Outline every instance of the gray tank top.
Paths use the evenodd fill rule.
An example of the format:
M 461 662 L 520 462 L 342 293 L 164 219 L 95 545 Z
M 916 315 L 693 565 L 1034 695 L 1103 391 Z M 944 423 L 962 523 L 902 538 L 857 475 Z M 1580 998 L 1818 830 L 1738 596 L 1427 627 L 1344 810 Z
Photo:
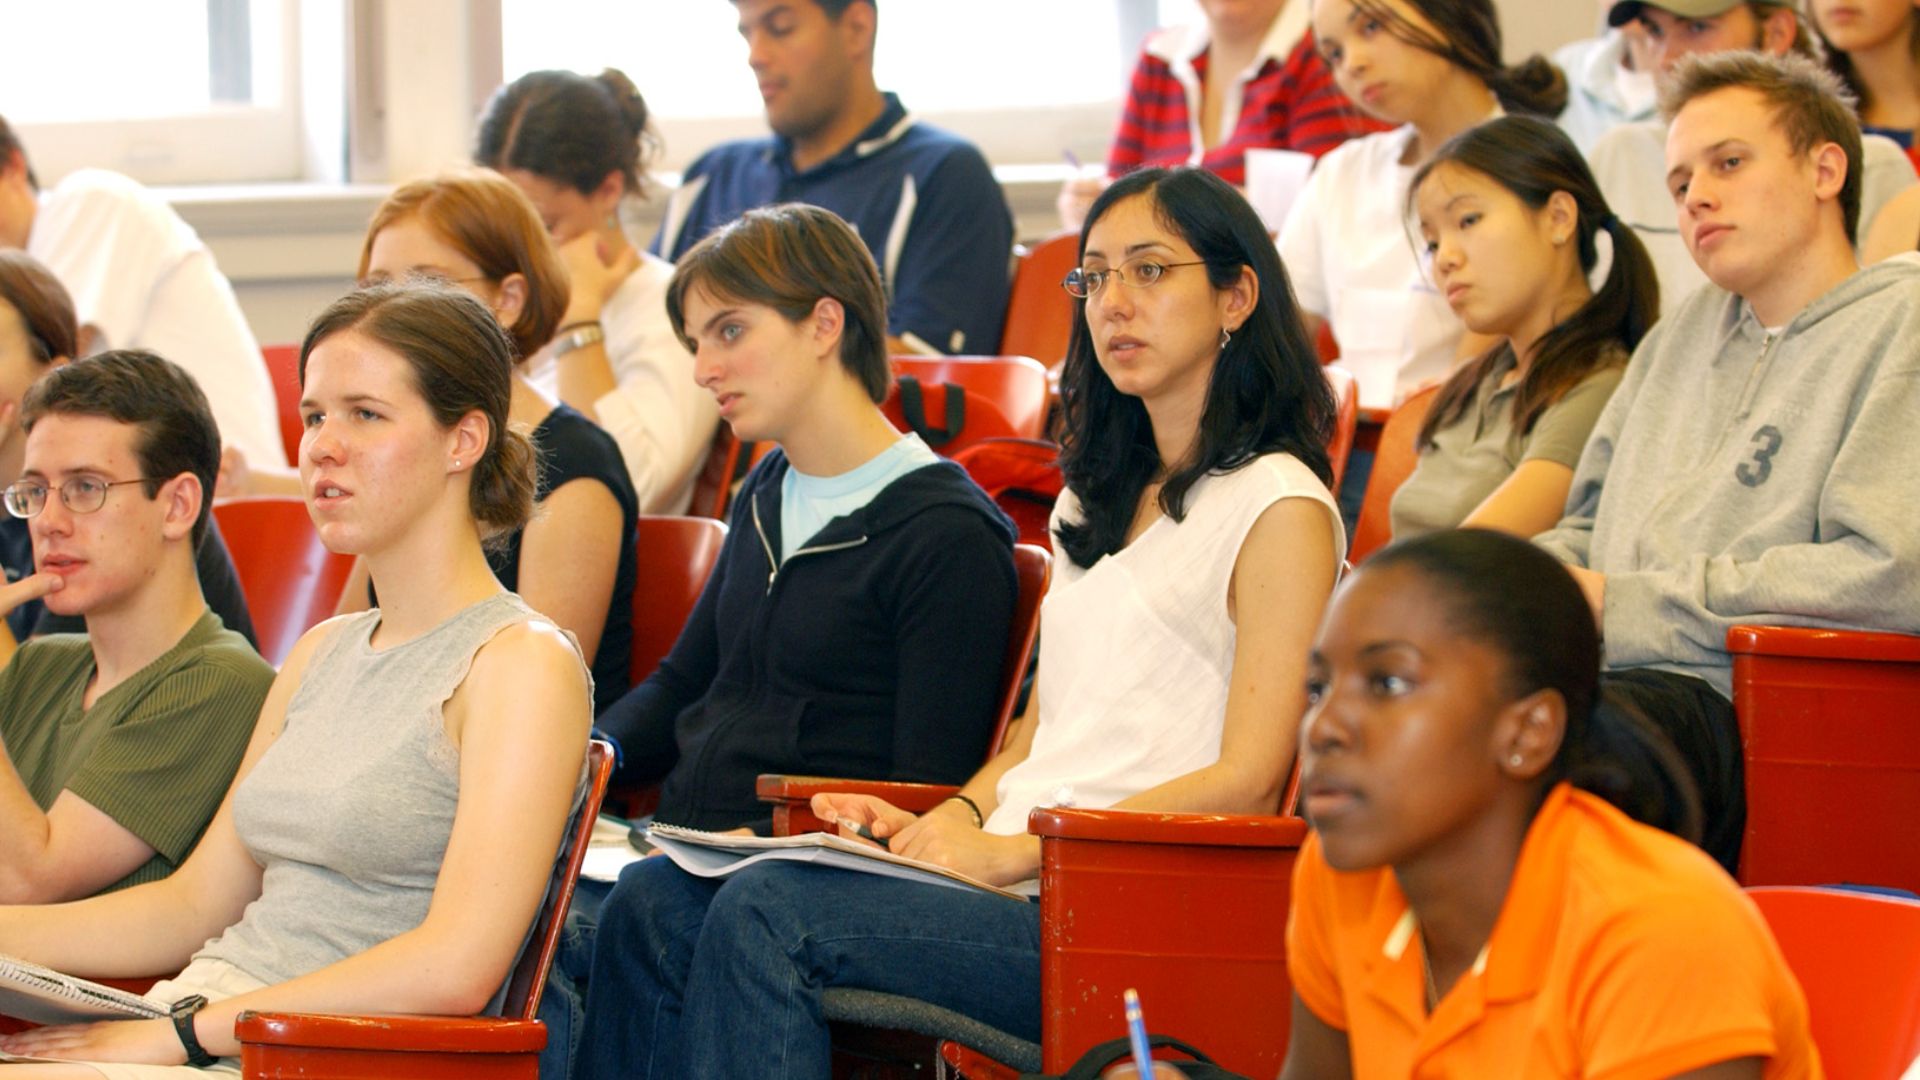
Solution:
M 441 707 L 467 676 L 475 652 L 503 628 L 540 617 L 510 592 L 473 604 L 417 639 L 376 652 L 369 640 L 380 619 L 378 609 L 349 617 L 319 646 L 287 708 L 283 731 L 234 793 L 233 814 L 238 836 L 264 872 L 261 892 L 235 924 L 198 954 L 221 959 L 270 985 L 293 979 L 365 950 L 423 923 L 451 832 L 459 785 L 458 750 L 446 735 Z

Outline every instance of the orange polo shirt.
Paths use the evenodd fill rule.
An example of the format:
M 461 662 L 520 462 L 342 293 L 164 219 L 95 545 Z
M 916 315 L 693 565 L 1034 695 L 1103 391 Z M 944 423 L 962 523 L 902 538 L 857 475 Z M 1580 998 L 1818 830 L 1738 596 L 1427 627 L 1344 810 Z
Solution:
M 1426 1015 L 1422 949 L 1414 920 L 1390 868 L 1344 874 L 1328 867 L 1316 836 L 1310 838 L 1297 863 L 1288 932 L 1289 970 L 1301 1001 L 1324 1023 L 1348 1033 L 1355 1080 L 1375 1078 L 1579 1077 L 1601 1080 L 1660 1078 L 1743 1056 L 1766 1058 L 1765 1080 L 1819 1080 L 1823 1073 L 1811 1039 L 1806 1002 L 1758 910 L 1713 861 L 1691 844 L 1633 821 L 1604 800 L 1563 783 L 1549 794 L 1527 834 L 1507 897 L 1480 962 Z

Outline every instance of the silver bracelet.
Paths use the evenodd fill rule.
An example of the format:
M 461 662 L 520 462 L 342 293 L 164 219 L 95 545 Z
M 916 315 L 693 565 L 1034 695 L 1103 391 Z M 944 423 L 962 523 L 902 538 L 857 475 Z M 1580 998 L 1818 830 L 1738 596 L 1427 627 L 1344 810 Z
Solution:
M 603 342 L 605 338 L 603 326 L 597 322 L 588 322 L 577 325 L 567 333 L 555 339 L 553 354 L 556 359 L 569 353 L 585 347 Z

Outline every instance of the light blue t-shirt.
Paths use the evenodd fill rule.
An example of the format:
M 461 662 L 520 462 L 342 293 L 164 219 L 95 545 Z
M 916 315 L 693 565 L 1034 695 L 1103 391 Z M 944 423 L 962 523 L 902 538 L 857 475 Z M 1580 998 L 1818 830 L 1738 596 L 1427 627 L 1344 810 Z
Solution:
M 885 488 L 909 472 L 939 462 L 939 457 L 915 434 L 907 434 L 862 465 L 839 475 L 822 477 L 805 474 L 790 466 L 783 480 L 781 496 L 781 562 L 786 561 L 829 522 L 864 508 Z

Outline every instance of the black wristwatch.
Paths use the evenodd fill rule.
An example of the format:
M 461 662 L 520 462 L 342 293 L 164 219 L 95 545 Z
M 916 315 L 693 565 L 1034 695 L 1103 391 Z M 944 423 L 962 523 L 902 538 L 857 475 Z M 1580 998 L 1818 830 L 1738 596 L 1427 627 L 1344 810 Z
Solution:
M 174 1002 L 170 1008 L 170 1016 L 177 1034 L 187 1053 L 187 1064 L 197 1068 L 205 1068 L 217 1064 L 218 1058 L 207 1052 L 198 1040 L 194 1025 L 194 1015 L 207 1006 L 208 1000 L 204 995 L 194 994 Z

